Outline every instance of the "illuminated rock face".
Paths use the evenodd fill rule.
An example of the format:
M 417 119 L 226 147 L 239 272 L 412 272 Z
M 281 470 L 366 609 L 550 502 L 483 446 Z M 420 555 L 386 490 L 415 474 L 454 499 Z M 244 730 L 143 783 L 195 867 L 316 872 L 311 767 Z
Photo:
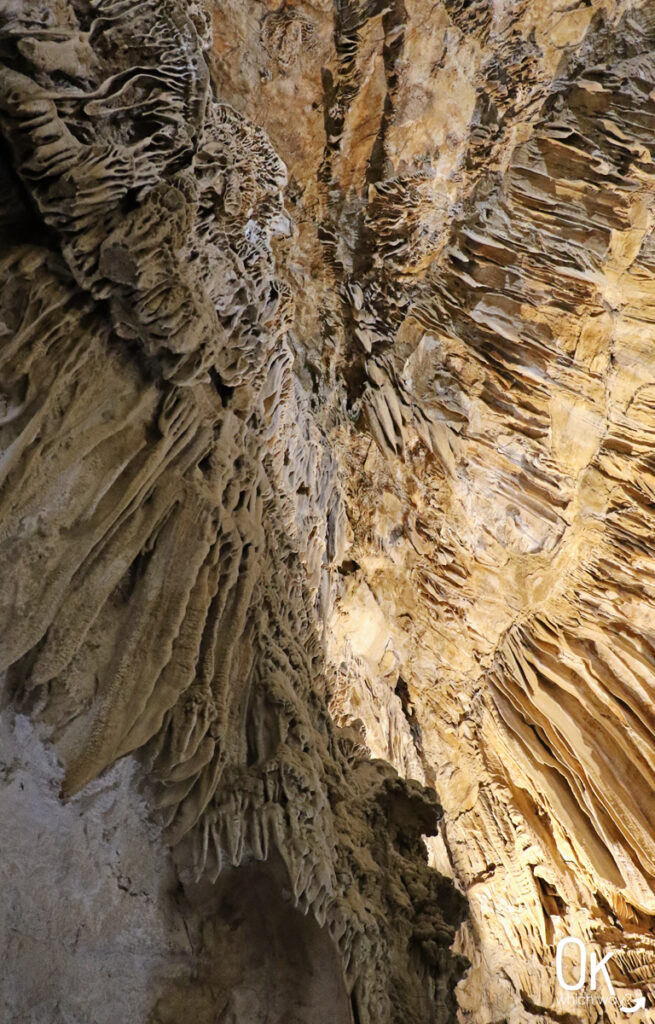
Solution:
M 0 538 L 4 585 L 0 606 L 0 671 L 7 671 L 6 700 L 38 721 L 65 768 L 53 786 L 72 799 L 127 754 L 140 753 L 150 806 L 159 813 L 189 902 L 191 956 L 177 977 L 166 954 L 150 994 L 143 971 L 133 980 L 134 1002 L 125 1019 L 162 1024 L 196 1021 L 229 1024 L 268 1022 L 450 1022 L 456 1017 L 453 990 L 467 962 L 450 950 L 466 904 L 452 883 L 430 867 L 422 835 L 436 832 L 441 810 L 433 790 L 401 778 L 387 762 L 371 760 L 327 712 L 333 670 L 325 655 L 325 622 L 335 594 L 330 577 L 344 550 L 347 516 L 335 456 L 294 367 L 288 335 L 293 323 L 293 289 L 276 268 L 272 244 L 291 230 L 282 200 L 287 170 L 260 127 L 213 97 L 206 56 L 211 40 L 209 13 L 177 0 L 46 5 L 27 0 L 8 13 L 0 42 L 0 124 L 4 148 L 0 375 L 2 380 Z M 42 952 L 52 940 L 54 906 L 43 896 L 44 928 L 27 944 L 19 923 L 37 918 L 22 868 L 3 921 L 9 974 L 38 975 L 39 1005 L 16 982 L 2 993 L 11 1020 L 106 1016 L 106 984 L 82 998 L 89 974 L 69 968 L 70 984 L 49 985 Z M 31 887 L 57 890 L 59 862 L 72 859 L 65 886 L 88 894 L 88 865 L 135 854 L 124 829 L 110 844 L 111 825 L 67 845 L 65 821 L 43 797 L 54 830 L 52 864 L 34 852 L 30 815 L 2 843 L 16 865 L 30 864 Z M 157 904 L 153 929 L 175 910 L 164 863 L 142 882 Z M 129 970 L 130 924 L 122 936 L 108 903 L 106 941 L 122 971 Z M 125 788 L 126 820 L 138 819 L 137 839 L 146 828 Z M 62 932 L 71 930 L 70 912 L 61 911 Z
M 469 959 L 472 967 L 458 988 L 459 1020 L 473 1024 L 626 1019 L 602 993 L 581 1008 L 555 981 L 555 944 L 567 934 L 606 954 L 618 992 L 655 1000 L 655 779 L 652 442 L 655 430 L 655 13 L 651 1 L 319 0 L 283 4 L 226 0 L 214 8 L 170 2 L 16 2 L 0 39 L 0 125 L 3 141 L 0 550 L 3 569 L 0 652 L 9 703 L 29 714 L 64 764 L 63 796 L 73 797 L 125 755 L 137 753 L 150 807 L 158 807 L 184 888 L 184 923 L 195 937 L 189 965 L 135 984 L 134 1024 L 178 1024 L 192 1008 L 194 1020 L 244 1024 L 276 1020 L 333 1024 L 426 1024 L 457 1019 L 452 989 Z M 143 883 L 156 891 L 153 934 L 174 914 L 162 843 L 152 834 L 160 866 Z M 46 857 L 36 874 L 50 886 Z

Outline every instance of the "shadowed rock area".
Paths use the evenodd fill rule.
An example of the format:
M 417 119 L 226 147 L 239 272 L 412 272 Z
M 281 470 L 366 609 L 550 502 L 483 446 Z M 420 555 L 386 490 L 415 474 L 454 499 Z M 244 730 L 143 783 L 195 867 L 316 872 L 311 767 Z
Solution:
M 5 674 L 0 762 L 0 856 L 5 874 L 0 925 L 6 960 L 0 1002 L 10 1023 L 243 1024 L 609 1024 L 626 1019 L 618 1003 L 646 1002 L 632 1020 L 655 1021 L 655 599 L 653 438 L 655 434 L 655 8 L 651 0 L 223 0 L 215 5 L 174 0 L 10 0 L 0 14 L 0 665 Z M 617 1000 L 598 992 L 581 1005 L 555 981 L 555 946 L 571 934 L 609 963 Z

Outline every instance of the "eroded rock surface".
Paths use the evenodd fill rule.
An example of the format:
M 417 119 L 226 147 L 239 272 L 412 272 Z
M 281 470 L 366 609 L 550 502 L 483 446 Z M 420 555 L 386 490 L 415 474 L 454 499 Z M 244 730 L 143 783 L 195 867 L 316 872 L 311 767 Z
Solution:
M 554 983 L 557 939 L 572 933 L 611 957 L 614 985 L 626 998 L 653 997 L 652 732 L 653 617 L 650 578 L 649 390 L 652 386 L 652 244 L 655 15 L 651 3 L 406 3 L 301 5 L 324 70 L 312 78 L 312 53 L 302 45 L 283 68 L 255 44 L 257 25 L 267 23 L 263 3 L 239 21 L 238 52 L 258 55 L 232 66 L 219 29 L 212 68 L 234 104 L 264 123 L 293 175 L 287 203 L 299 230 L 290 271 L 306 266 L 301 292 L 324 303 L 300 301 L 291 335 L 306 352 L 310 316 L 316 316 L 310 377 L 346 482 L 346 508 L 353 533 L 330 622 L 329 644 L 338 677 L 332 708 L 339 721 L 361 722 L 368 747 L 411 776 L 434 782 L 445 805 L 445 826 L 433 856 L 466 890 L 472 915 L 460 939 L 474 966 L 458 992 L 463 1021 L 624 1019 L 610 999 L 578 1005 Z M 280 97 L 290 97 L 300 117 L 285 124 Z M 325 131 L 316 154 L 320 111 Z M 335 389 L 338 412 L 327 413 Z
M 280 862 L 269 884 L 283 886 L 292 913 L 310 915 L 331 949 L 339 990 L 329 1004 L 348 1021 L 450 1021 L 454 1013 L 453 988 L 466 962 L 450 950 L 465 904 L 451 883 L 429 868 L 421 834 L 435 832 L 440 811 L 434 792 L 399 778 L 389 764 L 364 757 L 328 715 L 329 674 L 322 633 L 332 597 L 328 566 L 341 558 L 347 519 L 335 459 L 294 368 L 287 335 L 293 316 L 293 290 L 277 273 L 271 244 L 290 230 L 282 199 L 286 170 L 261 128 L 212 96 L 205 53 L 211 40 L 208 12 L 174 1 L 128 4 L 17 4 L 2 25 L 0 121 L 8 159 L 3 172 L 6 197 L 2 261 L 2 499 L 0 537 L 4 576 L 0 659 L 8 672 L 7 697 L 42 724 L 65 767 L 61 795 L 71 798 L 127 754 L 138 751 L 186 885 L 216 882 L 249 862 Z M 203 936 L 194 975 L 153 1007 L 154 1021 L 186 1018 L 186 987 L 197 990 L 198 1021 L 246 1022 L 316 1018 L 312 961 L 297 967 L 293 1005 L 291 980 L 269 1007 L 266 988 L 255 994 L 228 971 L 222 905 L 217 906 L 218 937 Z M 245 974 L 256 967 L 262 948 L 253 946 Z
M 195 969 L 151 1002 L 155 1024 L 174 1024 L 191 1004 L 198 1019 L 254 1024 L 257 1005 L 247 975 L 263 954 L 256 935 L 269 934 L 278 1015 L 316 1022 L 322 1000 L 356 1024 L 453 1020 L 452 989 L 465 963 L 449 950 L 465 909 L 452 883 L 426 868 L 421 834 L 436 832 L 435 786 L 445 811 L 441 833 L 429 842 L 433 862 L 467 895 L 469 913 L 456 942 L 473 966 L 458 989 L 459 1019 L 474 1024 L 624 1020 L 616 1003 L 598 998 L 581 1007 L 555 985 L 554 946 L 567 933 L 612 956 L 613 981 L 624 999 L 655 1000 L 654 665 L 652 455 L 655 317 L 655 11 L 650 1 L 356 0 L 195 4 L 14 0 L 0 29 L 0 126 L 3 142 L 0 551 L 3 567 L 0 650 L 10 701 L 37 721 L 65 766 L 64 795 L 80 792 L 124 755 L 135 753 L 144 765 L 150 804 L 159 806 L 201 940 Z M 304 979 L 320 959 L 327 973 L 296 1005 L 278 954 L 282 925 L 307 952 Z M 247 876 L 255 892 L 275 892 L 270 920 L 233 896 Z M 234 949 L 251 950 L 254 959 L 239 983 Z M 224 934 L 238 920 L 232 954 Z

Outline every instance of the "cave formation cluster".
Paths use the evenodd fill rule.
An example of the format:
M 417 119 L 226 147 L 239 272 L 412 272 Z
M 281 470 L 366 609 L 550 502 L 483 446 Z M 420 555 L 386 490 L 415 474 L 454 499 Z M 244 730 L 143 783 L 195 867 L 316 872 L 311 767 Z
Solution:
M 0 923 L 8 966 L 0 986 L 0 1006 L 10 1024 L 183 1024 L 341 1024 L 613 1024 L 626 1018 L 609 998 L 576 1005 L 555 980 L 556 943 L 575 934 L 600 956 L 612 951 L 612 981 L 623 999 L 655 1002 L 655 67 L 655 4 L 650 0 L 371 0 L 9 0 L 0 14 L 0 662 L 3 684 L 0 766 L 0 846 L 4 895 Z M 49 964 L 42 949 L 61 946 Z

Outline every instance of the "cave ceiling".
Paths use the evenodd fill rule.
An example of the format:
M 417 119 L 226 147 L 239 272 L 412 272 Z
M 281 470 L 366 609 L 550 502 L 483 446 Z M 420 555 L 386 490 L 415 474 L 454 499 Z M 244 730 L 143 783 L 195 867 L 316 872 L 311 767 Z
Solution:
M 655 1002 L 655 6 L 651 0 L 312 0 L 215 3 L 13 0 L 0 21 L 1 239 L 0 394 L 0 668 L 7 671 L 7 703 L 32 717 L 63 763 L 62 799 L 70 799 L 125 755 L 136 754 L 183 877 L 210 886 L 240 865 L 278 860 L 295 904 L 329 934 L 343 966 L 348 1004 L 356 1024 L 614 1023 L 626 1017 L 609 999 L 575 1009 L 554 978 L 555 947 L 568 934 L 612 956 L 612 979 L 624 996 Z M 180 1024 L 159 1008 L 156 1024 Z

